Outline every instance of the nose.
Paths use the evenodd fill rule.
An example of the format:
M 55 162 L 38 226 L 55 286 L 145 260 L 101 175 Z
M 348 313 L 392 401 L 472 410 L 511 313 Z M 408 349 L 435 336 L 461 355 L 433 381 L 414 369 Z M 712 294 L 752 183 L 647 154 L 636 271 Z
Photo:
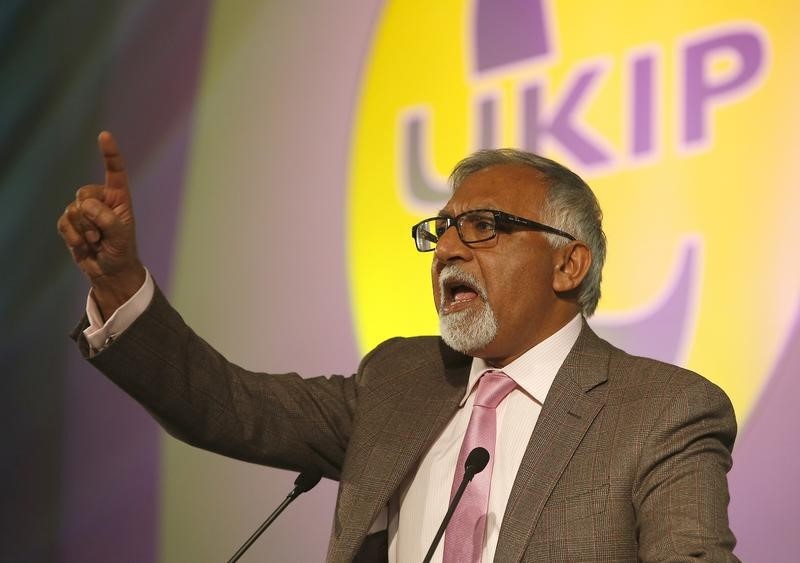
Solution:
M 443 262 L 447 262 L 458 259 L 463 260 L 470 260 L 472 257 L 472 249 L 463 242 L 458 234 L 457 228 L 453 225 L 444 232 L 437 242 L 434 252 L 437 261 Z

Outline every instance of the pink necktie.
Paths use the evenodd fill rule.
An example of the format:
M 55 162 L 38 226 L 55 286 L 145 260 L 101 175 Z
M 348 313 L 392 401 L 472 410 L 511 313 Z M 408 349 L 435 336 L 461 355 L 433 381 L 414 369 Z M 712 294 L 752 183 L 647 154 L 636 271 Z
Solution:
M 496 407 L 516 386 L 515 382 L 501 371 L 491 371 L 485 373 L 478 382 L 476 396 L 470 419 L 460 451 L 450 497 L 452 499 L 464 475 L 464 464 L 468 455 L 475 447 L 482 446 L 489 452 L 490 458 L 486 468 L 475 476 L 466 489 L 445 534 L 443 563 L 456 563 L 480 562 L 486 525 L 486 518 L 494 458 L 496 434 Z

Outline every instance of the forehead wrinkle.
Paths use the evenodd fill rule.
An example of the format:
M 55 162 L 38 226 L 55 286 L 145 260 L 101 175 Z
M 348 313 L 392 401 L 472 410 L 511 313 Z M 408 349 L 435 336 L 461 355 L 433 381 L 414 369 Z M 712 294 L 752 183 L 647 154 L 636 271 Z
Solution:
M 502 206 L 498 205 L 496 202 L 488 200 L 478 200 L 478 203 L 472 202 L 466 202 L 463 204 L 466 208 L 457 213 L 453 210 L 452 214 L 446 209 L 449 207 L 454 207 L 453 202 L 449 202 L 447 206 L 439 211 L 439 215 L 442 216 L 446 215 L 449 216 L 458 215 L 472 211 L 483 210 L 502 210 Z

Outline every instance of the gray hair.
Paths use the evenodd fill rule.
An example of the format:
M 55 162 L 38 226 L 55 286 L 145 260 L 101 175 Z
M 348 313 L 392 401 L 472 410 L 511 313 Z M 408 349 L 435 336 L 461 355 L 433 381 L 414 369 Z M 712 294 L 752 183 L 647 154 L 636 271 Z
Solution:
M 457 164 L 450 176 L 450 182 L 454 192 L 467 177 L 476 172 L 494 165 L 513 164 L 528 166 L 542 173 L 548 181 L 548 191 L 540 213 L 542 222 L 571 234 L 588 246 L 592 256 L 592 262 L 588 272 L 578 289 L 578 304 L 584 316 L 589 317 L 594 313 L 601 294 L 600 287 L 606 252 L 606 238 L 602 228 L 602 212 L 597 199 L 589 186 L 575 173 L 554 161 L 535 154 L 509 148 L 479 150 Z M 569 240 L 559 235 L 544 233 L 552 248 L 558 248 L 568 244 Z

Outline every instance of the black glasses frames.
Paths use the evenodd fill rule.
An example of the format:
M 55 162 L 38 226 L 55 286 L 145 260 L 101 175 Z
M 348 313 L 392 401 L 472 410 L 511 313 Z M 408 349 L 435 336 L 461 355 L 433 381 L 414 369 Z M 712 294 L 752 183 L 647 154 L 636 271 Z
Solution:
M 424 219 L 412 227 L 411 233 L 418 251 L 425 252 L 434 250 L 439 239 L 451 226 L 455 226 L 460 238 L 464 244 L 474 244 L 487 241 L 496 237 L 498 225 L 509 227 L 526 228 L 549 233 L 564 237 L 572 241 L 577 240 L 574 236 L 562 230 L 528 219 L 492 209 L 478 209 L 465 212 L 455 217 L 440 216 Z

